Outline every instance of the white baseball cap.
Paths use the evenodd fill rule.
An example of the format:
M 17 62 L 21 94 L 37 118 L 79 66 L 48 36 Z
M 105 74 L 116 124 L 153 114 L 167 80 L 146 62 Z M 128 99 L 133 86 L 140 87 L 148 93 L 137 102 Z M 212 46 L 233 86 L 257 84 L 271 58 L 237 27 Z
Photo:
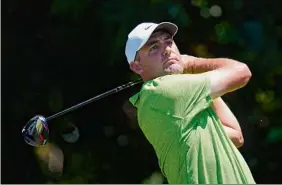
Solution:
M 129 64 L 134 61 L 137 51 L 143 47 L 143 46 L 147 41 L 150 37 L 153 32 L 160 29 L 164 30 L 171 34 L 173 36 L 177 33 L 178 29 L 178 28 L 175 24 L 168 22 L 163 22 L 158 24 L 154 23 L 146 22 L 138 25 L 128 34 L 128 39 L 126 43 L 125 52 L 127 59 L 127 60 Z

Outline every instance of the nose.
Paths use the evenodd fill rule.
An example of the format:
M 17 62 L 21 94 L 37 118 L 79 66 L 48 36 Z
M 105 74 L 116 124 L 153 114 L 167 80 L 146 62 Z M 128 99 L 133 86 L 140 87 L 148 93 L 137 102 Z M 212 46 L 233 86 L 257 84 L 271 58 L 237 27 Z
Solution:
M 171 53 L 171 48 L 168 44 L 167 46 L 165 46 L 163 54 L 163 56 L 169 56 Z

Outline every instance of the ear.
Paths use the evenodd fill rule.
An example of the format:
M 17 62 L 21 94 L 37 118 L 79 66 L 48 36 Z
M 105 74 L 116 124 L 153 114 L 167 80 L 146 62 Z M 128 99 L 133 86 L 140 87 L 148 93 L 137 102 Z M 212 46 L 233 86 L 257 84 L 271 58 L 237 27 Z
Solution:
M 136 73 L 140 75 L 143 71 L 142 66 L 141 66 L 139 61 L 135 61 L 130 64 L 130 69 Z

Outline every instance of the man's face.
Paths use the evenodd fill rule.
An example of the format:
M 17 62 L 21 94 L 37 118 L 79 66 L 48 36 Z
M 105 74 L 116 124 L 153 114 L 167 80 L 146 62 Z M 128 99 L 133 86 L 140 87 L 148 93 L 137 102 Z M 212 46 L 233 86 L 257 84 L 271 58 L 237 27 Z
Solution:
M 150 79 L 169 74 L 178 74 L 183 73 L 184 65 L 179 51 L 176 45 L 173 40 L 171 35 L 163 31 L 158 31 L 153 33 L 145 45 L 138 51 L 138 55 L 136 60 L 139 62 L 140 67 L 139 74 L 144 76 Z

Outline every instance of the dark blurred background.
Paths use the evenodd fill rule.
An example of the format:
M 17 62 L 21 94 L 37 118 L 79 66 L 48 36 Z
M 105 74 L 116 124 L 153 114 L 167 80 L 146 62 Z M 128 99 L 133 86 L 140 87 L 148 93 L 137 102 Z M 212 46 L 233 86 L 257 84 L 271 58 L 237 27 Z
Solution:
M 2 2 L 2 34 L 1 39 L 2 53 L 2 87 L 1 140 L 2 151 L 1 155 L 2 183 L 167 183 L 165 178 L 161 176 L 156 157 L 152 148 L 136 125 L 134 114 L 129 113 L 128 98 L 138 91 L 140 86 L 133 87 L 86 106 L 76 111 L 49 122 L 51 131 L 52 144 L 56 145 L 64 156 L 63 173 L 51 173 L 41 156 L 48 153 L 25 144 L 21 135 L 22 126 L 36 114 L 49 115 L 120 85 L 137 78 L 129 69 L 124 52 L 127 35 L 139 22 L 149 22 L 172 21 L 180 27 L 175 40 L 181 52 L 200 57 L 224 57 L 233 58 L 248 64 L 253 74 L 252 79 L 246 87 L 223 97 L 240 121 L 246 142 L 240 150 L 249 165 L 257 183 L 281 183 L 282 165 L 282 119 L 281 115 L 282 101 L 282 42 L 282 0 L 251 0 L 124 0 L 6 0 Z M 61 136 L 62 132 L 72 122 L 79 130 L 79 140 L 69 144 Z

